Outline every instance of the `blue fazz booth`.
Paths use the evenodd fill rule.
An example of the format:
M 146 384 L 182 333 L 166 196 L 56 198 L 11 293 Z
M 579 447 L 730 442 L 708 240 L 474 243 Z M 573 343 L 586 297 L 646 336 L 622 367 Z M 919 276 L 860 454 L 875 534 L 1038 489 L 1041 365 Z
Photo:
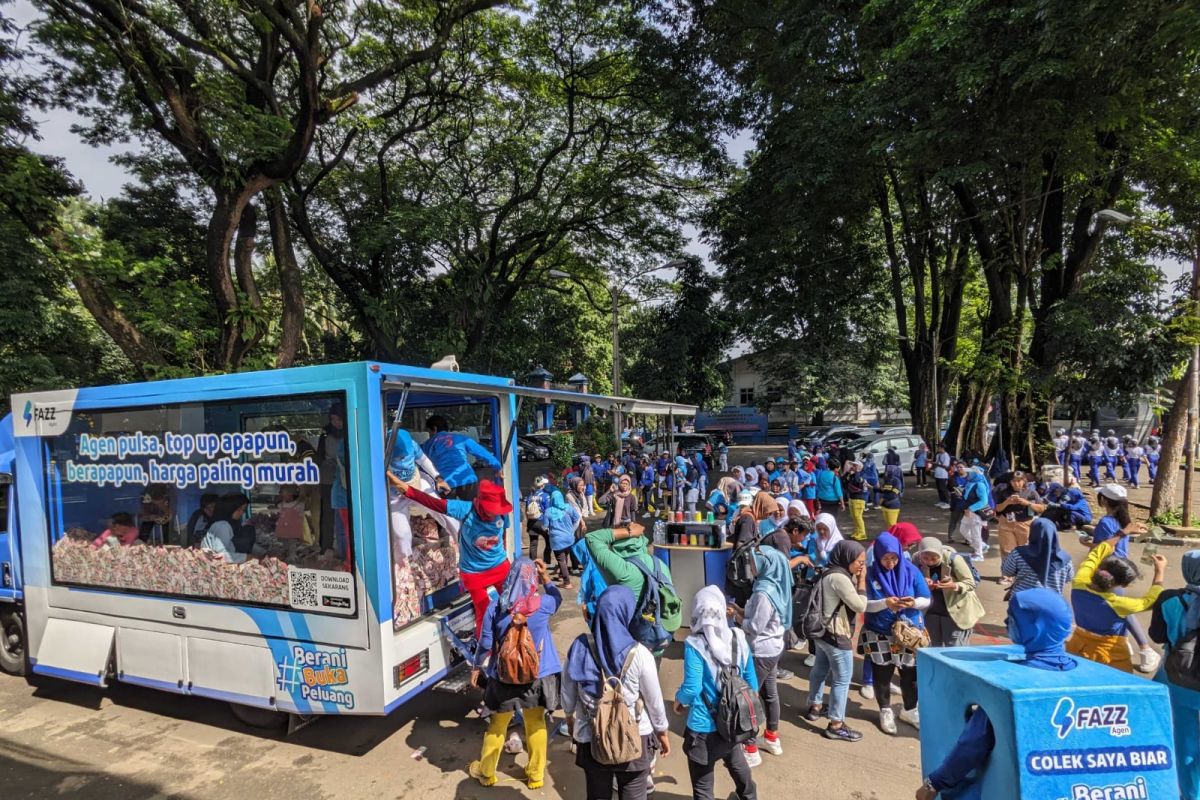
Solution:
M 986 710 L 995 732 L 995 747 L 981 775 L 964 785 L 939 797 L 990 800 L 1033 798 L 1041 800 L 1170 800 L 1178 797 L 1170 702 L 1166 687 L 1081 658 L 1077 669 L 1062 672 L 1034 669 L 1020 663 L 1024 651 L 1018 646 L 921 649 L 917 657 L 920 704 L 922 775 L 928 775 L 940 765 L 955 744 L 974 705 Z

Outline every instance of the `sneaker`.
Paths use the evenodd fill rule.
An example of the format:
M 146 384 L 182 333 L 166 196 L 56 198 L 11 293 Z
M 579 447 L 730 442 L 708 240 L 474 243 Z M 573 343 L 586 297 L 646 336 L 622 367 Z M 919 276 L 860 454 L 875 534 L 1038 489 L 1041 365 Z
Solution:
M 898 716 L 901 721 L 919 730 L 920 726 L 919 710 L 916 708 L 909 710 L 907 709 L 901 710 Z
M 864 684 L 860 686 L 859 692 L 861 697 L 868 700 L 872 700 L 875 699 L 875 690 L 873 684 Z
M 1157 671 L 1161 661 L 1159 654 L 1151 648 L 1145 648 L 1140 651 L 1141 655 L 1141 660 L 1137 667 L 1138 670 L 1143 673 L 1153 673 Z
M 805 719 L 811 722 L 819 721 L 826 713 L 826 709 L 824 705 L 815 705 L 810 707 L 804 715 Z
M 777 668 L 777 680 L 789 680 L 795 678 L 795 673 L 789 670 L 781 668 Z
M 815 655 L 811 654 L 804 659 L 804 665 L 809 668 L 814 667 L 816 659 Z
M 862 739 L 862 733 L 853 730 L 844 724 L 836 728 L 831 726 L 826 728 L 823 732 L 823 736 L 828 739 L 850 742 L 856 742 Z
M 745 755 L 748 766 L 752 768 L 760 766 L 762 763 L 762 757 L 757 748 L 751 751 L 747 745 Z
M 512 731 L 509 735 L 504 745 L 504 752 L 515 755 L 523 752 L 524 748 L 521 737 L 517 731 Z
M 903 692 L 901 687 L 895 683 L 891 683 L 889 688 L 892 696 L 902 696 Z
M 972 562 L 979 563 L 984 562 L 986 559 L 984 555 L 981 554 L 977 555 L 973 555 L 969 558 Z
M 879 712 L 879 726 L 882 731 L 889 735 L 895 735 L 897 732 L 897 727 L 895 719 L 895 711 L 890 707 L 885 708 L 881 708 Z
M 777 756 L 782 756 L 783 750 L 781 742 L 779 738 L 772 739 L 763 737 L 765 738 L 759 744 L 759 750 Z

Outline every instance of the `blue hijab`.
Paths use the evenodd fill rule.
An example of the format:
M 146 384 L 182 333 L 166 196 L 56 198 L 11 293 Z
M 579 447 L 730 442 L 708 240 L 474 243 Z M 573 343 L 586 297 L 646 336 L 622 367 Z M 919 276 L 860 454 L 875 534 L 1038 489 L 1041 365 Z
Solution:
M 584 606 L 587 612 L 587 619 L 594 618 L 597 601 L 608 585 L 594 562 L 588 549 L 586 539 L 581 538 L 570 549 L 583 568 L 577 600 L 580 605 Z
M 919 571 L 913 563 L 904 557 L 903 549 L 898 539 L 890 533 L 881 533 L 872 544 L 873 563 L 870 568 L 869 581 L 878 583 L 882 589 L 883 597 L 906 597 L 912 595 L 915 582 L 922 579 Z M 885 569 L 882 564 L 882 557 L 890 553 L 896 555 L 899 561 L 893 569 Z
M 1184 554 L 1181 564 L 1183 576 L 1187 585 L 1185 591 L 1192 596 L 1188 598 L 1188 610 L 1185 620 L 1186 630 L 1194 630 L 1200 627 L 1200 550 L 1192 550 Z
M 1074 669 L 1077 665 L 1076 659 L 1066 653 L 1065 644 L 1073 629 L 1072 611 L 1064 598 L 1050 589 L 1035 588 L 1014 593 L 1009 604 L 1007 627 L 1010 638 L 1025 650 L 1025 664 L 1031 667 L 1048 670 L 1063 671 Z
M 636 612 L 636 598 L 631 589 L 621 585 L 612 585 L 605 589 L 596 604 L 595 614 L 591 622 L 591 633 L 605 674 L 615 677 L 619 676 L 628 654 L 636 643 L 629 631 L 629 626 Z M 568 654 L 567 672 L 570 677 L 577 682 L 584 691 L 593 697 L 600 695 L 603 680 L 600 667 L 597 663 L 586 640 L 586 635 L 580 635 L 572 644 Z
M 1032 522 L 1028 543 L 1015 548 L 1028 567 L 1037 575 L 1042 586 L 1049 586 L 1049 577 L 1072 562 L 1068 553 L 1060 547 L 1056 524 L 1045 517 L 1037 517 Z
M 754 550 L 754 558 L 757 575 L 753 583 L 752 591 L 765 593 L 777 613 L 785 629 L 790 629 L 792 625 L 793 604 L 792 600 L 793 586 L 792 572 L 787 557 L 774 547 L 761 547 Z

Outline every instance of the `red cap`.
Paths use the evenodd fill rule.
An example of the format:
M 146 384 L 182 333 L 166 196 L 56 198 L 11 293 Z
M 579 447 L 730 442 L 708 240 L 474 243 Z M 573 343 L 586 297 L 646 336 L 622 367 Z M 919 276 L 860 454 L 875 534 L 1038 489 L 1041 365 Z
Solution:
M 477 496 L 474 501 L 477 509 L 481 512 L 491 517 L 506 515 L 513 511 L 513 506 L 508 500 L 503 487 L 490 480 L 482 480 L 479 485 Z

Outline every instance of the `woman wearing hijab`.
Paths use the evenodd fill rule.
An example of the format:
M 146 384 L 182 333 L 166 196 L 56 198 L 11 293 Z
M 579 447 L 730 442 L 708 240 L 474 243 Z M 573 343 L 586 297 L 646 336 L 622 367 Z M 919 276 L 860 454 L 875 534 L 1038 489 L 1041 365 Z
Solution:
M 870 509 L 875 507 L 879 504 L 880 496 L 880 474 L 872 452 L 863 452 L 861 456 L 861 474 L 868 488 L 867 504 L 865 508 Z
M 558 708 L 561 665 L 550 630 L 550 619 L 561 605 L 561 595 L 548 575 L 544 564 L 521 557 L 513 564 L 498 595 L 491 600 L 483 617 L 471 682 L 480 686 L 482 674 L 487 676 L 483 702 L 492 713 L 488 728 L 484 735 L 481 757 L 469 765 L 468 773 L 485 787 L 496 784 L 496 770 L 509 724 L 515 711 L 522 710 L 529 756 L 526 775 L 528 785 L 532 790 L 543 787 L 547 745 L 545 711 Z M 540 657 L 538 677 L 531 683 L 522 685 L 505 684 L 499 680 L 496 653 L 517 616 L 524 619 Z M 541 585 L 544 595 L 538 592 Z
M 913 546 L 921 542 L 923 538 L 919 530 L 915 524 L 907 522 L 902 522 L 891 525 L 887 531 L 896 538 L 900 544 L 901 548 L 905 553 L 909 552 Z
M 1186 588 L 1163 591 L 1153 609 L 1149 633 L 1151 639 L 1163 645 L 1167 654 L 1182 644 L 1187 636 L 1200 629 L 1200 550 L 1191 550 L 1183 556 L 1181 566 Z M 1177 771 L 1181 797 L 1185 800 L 1200 800 L 1200 691 L 1177 685 L 1171 682 L 1164 667 L 1155 675 L 1155 680 L 1168 686 L 1172 707 Z
M 1062 597 L 1047 589 L 1032 589 L 1013 595 L 1010 601 L 1007 622 L 1008 634 L 1012 641 L 1023 648 L 1025 653 L 1023 664 L 1030 668 L 1052 671 L 1068 671 L 1077 667 L 1077 661 L 1066 653 L 1064 644 L 1072 628 L 1071 611 Z M 939 793 L 967 787 L 979 778 L 995 745 L 995 736 L 992 724 L 983 708 L 977 706 L 969 718 L 957 742 L 940 766 L 929 774 L 916 794 L 917 800 L 935 800 Z
M 656 664 L 651 652 L 633 639 L 628 626 L 636 611 L 637 598 L 626 586 L 614 585 L 604 590 L 597 601 L 590 623 L 590 633 L 581 634 L 570 646 L 562 684 L 562 703 L 576 747 L 576 763 L 586 774 L 586 800 L 610 800 L 615 782 L 619 800 L 644 800 L 656 752 L 664 756 L 669 755 L 668 722 Z M 605 684 L 608 679 L 617 679 L 624 700 L 639 729 L 642 740 L 641 756 L 629 762 L 615 765 L 600 764 L 592 757 L 590 744 L 594 735 L 592 720 Z
M 917 710 L 916 651 L 894 639 L 893 627 L 902 622 L 923 632 L 924 626 L 923 612 L 930 606 L 930 591 L 927 583 L 915 565 L 903 556 L 903 551 L 896 537 L 884 532 L 875 541 L 872 547 L 874 558 L 867 575 L 867 604 L 864 629 L 860 637 L 859 652 L 871 660 L 876 684 L 889 688 L 894 673 L 899 669 L 904 707 L 898 718 L 914 727 L 919 727 L 919 715 Z M 880 711 L 880 729 L 891 735 L 896 732 L 895 715 L 890 703 L 890 692 L 876 692 Z
M 884 477 L 879 489 L 879 503 L 886 527 L 890 528 L 896 525 L 900 514 L 904 485 L 903 475 L 899 466 L 889 465 L 885 469 Z
M 639 506 L 636 494 L 634 493 L 632 477 L 627 474 L 621 474 L 617 479 L 613 487 L 600 498 L 599 504 L 612 514 L 607 527 L 625 527 L 629 524 L 637 521 Z
M 725 668 L 734 666 L 750 687 L 757 687 L 759 683 L 750 649 L 741 629 L 731 629 L 728 624 L 726 599 L 719 588 L 709 584 L 695 594 L 691 620 L 691 633 L 685 641 L 683 679 L 674 701 L 674 712 L 682 715 L 687 708 L 687 721 L 684 736 L 684 751 L 687 756 L 693 800 L 714 800 L 714 772 L 717 762 L 723 761 L 734 783 L 738 800 L 757 800 L 757 788 L 753 780 L 743 747 L 718 735 L 712 712 L 718 701 L 718 675 Z
M 862 463 L 858 461 L 851 461 L 846 464 L 844 479 L 845 491 L 849 501 L 850 511 L 854 526 L 851 538 L 858 541 L 865 541 L 867 537 L 864 516 L 863 516 L 869 489 L 861 471 Z
M 761 491 L 755 495 L 750 507 L 751 512 L 758 524 L 758 534 L 760 538 L 772 532 L 781 525 L 782 511 L 778 502 L 769 493 Z
M 793 584 L 790 566 L 786 555 L 773 546 L 760 548 L 754 555 L 757 576 L 752 585 L 752 593 L 744 609 L 732 604 L 728 605 L 728 611 L 746 634 L 753 655 L 755 672 L 760 682 L 759 690 L 766 714 L 766 730 L 762 749 L 774 755 L 782 755 L 783 751 L 778 734 L 781 706 L 777 685 L 779 661 L 784 650 L 785 634 L 792 626 L 793 608 L 792 596 Z M 757 741 L 751 740 L 746 746 L 747 760 L 752 768 L 761 763 Z
M 822 616 L 827 620 L 825 636 L 815 641 L 816 657 L 809 679 L 808 711 L 805 719 L 815 722 L 825 715 L 830 721 L 823 734 L 826 738 L 850 742 L 860 741 L 862 734 L 849 728 L 844 722 L 848 693 L 853 671 L 853 652 L 851 646 L 854 618 L 868 607 L 865 593 L 865 551 L 861 544 L 851 541 L 839 541 L 829 554 L 829 568 L 822 577 Z M 831 705 L 827 708 L 822 704 L 826 682 L 830 687 Z
M 1053 521 L 1045 517 L 1038 517 L 1032 520 L 1027 544 L 1016 547 L 1002 562 L 1001 574 L 1008 579 L 1010 588 L 1013 593 L 1035 588 L 1046 588 L 1061 595 L 1072 582 L 1075 572 L 1071 557 L 1059 544 L 1057 527 Z
M 990 508 L 991 498 L 987 479 L 981 467 L 971 467 L 965 471 L 966 482 L 962 495 L 964 508 L 960 530 L 972 550 L 972 561 L 983 562 L 986 546 L 987 524 L 982 515 L 985 508 Z
M 933 536 L 922 539 L 914 559 L 931 592 L 931 603 L 925 614 L 926 626 L 930 636 L 930 645 L 936 647 L 968 646 L 974 627 L 986 613 L 978 596 L 976 582 L 966 558 Z

